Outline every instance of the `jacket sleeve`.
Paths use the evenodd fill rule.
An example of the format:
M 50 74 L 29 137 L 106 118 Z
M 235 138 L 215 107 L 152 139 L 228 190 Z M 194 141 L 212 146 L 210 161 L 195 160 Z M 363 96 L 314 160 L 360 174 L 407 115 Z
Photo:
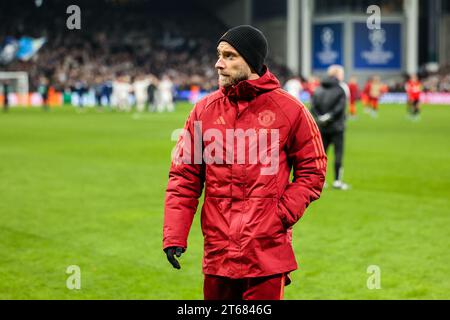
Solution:
M 338 98 L 336 102 L 330 112 L 331 113 L 331 117 L 332 119 L 336 118 L 337 115 L 344 111 L 345 111 L 347 102 L 347 96 L 344 90 L 343 88 L 341 94 Z
M 318 92 L 322 89 L 318 88 L 311 96 L 311 101 L 310 106 L 311 114 L 312 114 L 314 118 L 316 118 L 321 115 L 318 109 L 318 101 L 317 103 L 318 96 Z
M 187 249 L 187 240 L 188 236 L 198 204 L 198 200 L 201 195 L 204 183 L 204 164 L 196 164 L 194 150 L 196 148 L 194 138 L 197 136 L 194 134 L 196 117 L 196 108 L 194 108 L 187 120 L 182 134 L 180 136 L 173 154 L 165 200 L 163 235 L 163 249 L 172 246 L 180 246 Z M 198 152 L 202 152 L 202 146 L 200 145 L 196 147 L 199 148 Z M 201 141 L 196 142 L 201 144 Z
M 292 181 L 285 189 L 278 203 L 278 210 L 282 220 L 286 227 L 294 225 L 302 216 L 305 210 L 311 202 L 319 198 L 325 181 L 327 158 L 323 148 L 322 140 L 318 128 L 313 119 L 309 111 L 303 106 L 301 106 L 300 114 L 295 120 L 292 125 L 290 135 L 286 144 L 288 161 L 292 163 L 294 176 Z

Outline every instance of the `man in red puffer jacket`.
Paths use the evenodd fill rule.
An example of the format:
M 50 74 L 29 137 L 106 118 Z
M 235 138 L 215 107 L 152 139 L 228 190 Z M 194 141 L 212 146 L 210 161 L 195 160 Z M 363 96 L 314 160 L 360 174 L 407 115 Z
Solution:
M 280 88 L 280 83 L 264 64 L 267 53 L 267 41 L 261 31 L 248 25 L 232 28 L 219 39 L 217 50 L 218 60 L 215 66 L 218 72 L 220 89 L 206 97 L 196 104 L 189 116 L 174 152 L 170 170 L 165 202 L 163 247 L 169 261 L 176 269 L 181 268 L 177 259 L 187 249 L 187 238 L 204 184 L 205 196 L 201 216 L 201 224 L 204 237 L 204 249 L 203 266 L 205 299 L 263 300 L 282 299 L 285 285 L 289 282 L 288 273 L 298 268 L 292 246 L 292 227 L 301 217 L 310 203 L 319 198 L 324 183 L 327 161 L 319 131 L 309 111 L 298 101 Z M 294 180 L 289 182 L 290 173 L 293 168 Z

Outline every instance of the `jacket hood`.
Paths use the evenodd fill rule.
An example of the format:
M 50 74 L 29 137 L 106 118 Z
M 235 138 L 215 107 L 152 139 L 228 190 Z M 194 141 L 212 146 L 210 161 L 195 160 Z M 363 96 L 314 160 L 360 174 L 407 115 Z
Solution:
M 276 77 L 272 74 L 266 66 L 264 66 L 264 71 L 263 75 L 259 78 L 254 80 L 245 80 L 241 81 L 235 85 L 227 87 L 222 87 L 221 90 L 225 96 L 226 96 L 231 100 L 237 101 L 240 100 L 245 100 L 249 101 L 254 99 L 254 98 L 262 93 L 280 88 L 280 83 Z
M 329 88 L 335 86 L 339 86 L 339 80 L 337 78 L 333 77 L 328 77 L 324 79 L 323 79 L 321 83 L 321 85 L 325 88 Z

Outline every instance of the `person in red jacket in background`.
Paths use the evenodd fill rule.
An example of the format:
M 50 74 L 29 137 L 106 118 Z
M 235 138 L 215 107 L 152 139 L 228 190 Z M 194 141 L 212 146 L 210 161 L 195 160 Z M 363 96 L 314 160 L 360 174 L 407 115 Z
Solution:
M 204 238 L 203 272 L 204 276 L 203 292 L 205 300 L 277 300 L 283 298 L 284 288 L 290 281 L 288 274 L 298 268 L 292 245 L 292 228 L 302 216 L 310 203 L 320 197 L 325 179 L 327 159 L 323 147 L 319 130 L 307 108 L 295 98 L 280 88 L 280 83 L 264 63 L 268 47 L 266 39 L 262 32 L 252 26 L 244 25 L 229 29 L 218 41 L 217 51 L 218 59 L 215 65 L 218 73 L 219 89 L 199 101 L 194 107 L 190 114 L 174 151 L 166 193 L 163 234 L 163 248 L 169 261 L 175 269 L 180 269 L 178 258 L 188 249 L 187 239 L 203 188 L 205 186 L 205 195 L 201 215 L 201 225 Z M 289 180 L 293 169 L 293 181 Z
M 306 89 L 308 93 L 312 96 L 317 88 L 320 87 L 321 83 L 319 78 L 316 76 L 312 76 L 314 77 L 311 77 L 309 82 L 307 84 Z
M 369 95 L 369 102 L 371 109 L 372 107 L 371 114 L 373 117 L 377 117 L 378 113 L 378 105 L 380 97 L 386 92 L 388 91 L 386 86 L 383 82 L 382 84 L 381 80 L 379 76 L 374 76 L 371 81 L 368 87 Z
M 364 111 L 365 113 L 369 113 L 371 108 L 370 105 L 369 96 L 370 92 L 370 88 L 372 80 L 372 77 L 369 77 L 366 82 L 363 89 L 361 96 L 361 99 L 364 107 Z
M 349 112 L 351 117 L 356 117 L 356 112 L 357 114 L 356 107 L 356 103 L 359 99 L 360 92 L 359 91 L 359 87 L 357 82 L 357 78 L 354 76 L 352 77 L 351 77 L 348 83 L 349 91 L 350 95 L 349 100 L 350 101 L 349 106 Z
M 408 111 L 413 119 L 418 119 L 420 110 L 419 106 L 420 100 L 420 96 L 422 89 L 422 85 L 419 80 L 417 76 L 418 75 L 412 75 L 407 83 L 406 82 L 405 88 L 407 95 L 407 100 Z

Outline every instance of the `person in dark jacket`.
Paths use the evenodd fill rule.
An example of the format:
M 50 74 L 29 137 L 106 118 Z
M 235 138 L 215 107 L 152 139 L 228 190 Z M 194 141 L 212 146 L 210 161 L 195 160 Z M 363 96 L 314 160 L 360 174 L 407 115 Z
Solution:
M 342 66 L 336 65 L 331 65 L 328 70 L 328 76 L 323 80 L 321 85 L 315 92 L 312 98 L 312 104 L 311 111 L 319 127 L 321 134 L 324 148 L 326 153 L 331 143 L 334 147 L 335 157 L 335 180 L 333 184 L 334 189 L 348 190 L 349 186 L 343 182 L 343 162 L 344 142 L 345 120 L 345 112 L 349 93 L 348 86 L 343 82 L 344 78 L 344 70 Z
M 43 108 L 44 111 L 48 111 L 49 109 L 48 92 L 49 93 L 49 79 L 44 76 L 40 78 L 38 86 L 38 91 L 41 96 L 42 100 L 42 104 Z
M 5 81 L 2 86 L 3 86 L 3 97 L 4 95 L 3 110 L 4 112 L 8 112 L 9 106 L 9 100 L 8 95 L 10 90 L 9 87 L 9 83 L 6 81 Z

